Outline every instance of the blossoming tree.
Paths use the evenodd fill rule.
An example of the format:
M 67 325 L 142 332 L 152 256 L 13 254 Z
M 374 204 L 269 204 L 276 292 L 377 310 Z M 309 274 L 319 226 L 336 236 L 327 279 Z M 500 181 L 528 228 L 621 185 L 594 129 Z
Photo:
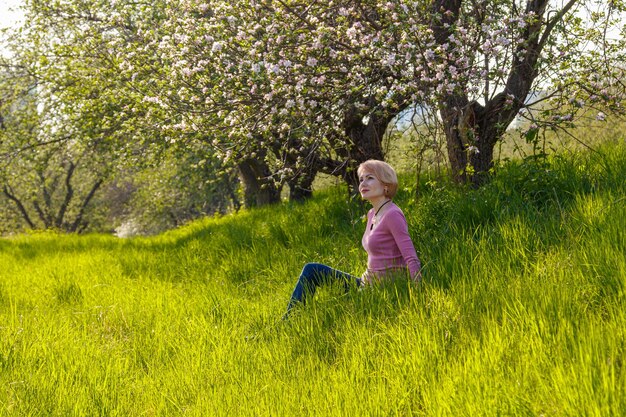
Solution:
M 323 2 L 311 0 L 177 0 L 142 3 L 117 1 L 27 0 L 29 6 L 37 5 L 50 19 L 40 26 L 44 32 L 51 19 L 56 21 L 58 30 L 73 31 L 65 40 L 81 39 L 91 53 L 100 54 L 99 63 L 108 62 L 126 88 L 113 92 L 138 102 L 122 110 L 130 122 L 158 126 L 160 139 L 183 141 L 194 138 L 207 141 L 213 152 L 227 164 L 235 164 L 257 195 L 257 203 L 276 201 L 283 183 L 306 194 L 317 171 L 340 176 L 354 189 L 357 183 L 355 168 L 365 159 L 386 157 L 381 142 L 384 133 L 395 117 L 416 106 L 437 110 L 446 141 L 452 176 L 461 182 L 483 183 L 493 165 L 493 150 L 512 121 L 521 114 L 532 120 L 526 136 L 532 141 L 541 127 L 562 128 L 583 117 L 605 117 L 622 112 L 624 37 L 620 24 L 626 6 L 623 1 L 567 0 L 330 0 Z M 131 118 L 133 108 L 147 108 Z M 524 111 L 541 105 L 541 113 Z
M 166 47 L 178 63 L 176 85 L 183 86 L 176 99 L 205 106 L 200 118 L 216 112 L 229 130 L 230 145 L 253 152 L 257 148 L 267 148 L 270 142 L 280 146 L 296 146 L 289 151 L 298 163 L 343 176 L 354 187 L 354 167 L 367 158 L 384 158 L 380 139 L 392 118 L 414 105 L 438 108 L 446 138 L 449 159 L 455 179 L 480 184 L 493 165 L 493 148 L 519 112 L 542 103 L 543 119 L 535 113 L 524 113 L 533 119 L 528 138 L 541 126 L 559 127 L 594 108 L 599 118 L 607 112 L 622 112 L 623 73 L 624 35 L 617 31 L 625 3 L 587 0 L 493 0 L 478 2 L 458 0 L 338 0 L 323 2 L 304 0 L 248 0 L 235 3 L 192 1 L 184 2 L 172 43 Z

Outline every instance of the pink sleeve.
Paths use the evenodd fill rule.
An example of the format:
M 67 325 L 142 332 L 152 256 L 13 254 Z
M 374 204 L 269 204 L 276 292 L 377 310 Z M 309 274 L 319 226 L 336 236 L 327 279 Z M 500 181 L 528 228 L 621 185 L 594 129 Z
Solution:
M 404 260 L 408 266 L 412 279 L 416 281 L 420 278 L 419 272 L 421 266 L 415 249 L 408 231 L 408 224 L 402 212 L 398 211 L 389 213 L 390 217 L 389 228 L 400 251 Z

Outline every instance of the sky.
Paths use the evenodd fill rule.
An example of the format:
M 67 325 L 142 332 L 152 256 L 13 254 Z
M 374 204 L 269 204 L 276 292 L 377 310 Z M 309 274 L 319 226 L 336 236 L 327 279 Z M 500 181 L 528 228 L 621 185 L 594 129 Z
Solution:
M 0 26 L 2 28 L 11 26 L 17 22 L 20 18 L 20 14 L 9 10 L 18 6 L 22 3 L 22 0 L 0 0 Z
M 16 8 L 21 5 L 23 0 L 0 0 L 0 28 L 4 28 L 11 27 L 17 24 L 22 17 L 21 13 L 14 11 L 10 9 Z M 3 47 L 0 42 L 0 55 L 5 56 L 9 55 Z

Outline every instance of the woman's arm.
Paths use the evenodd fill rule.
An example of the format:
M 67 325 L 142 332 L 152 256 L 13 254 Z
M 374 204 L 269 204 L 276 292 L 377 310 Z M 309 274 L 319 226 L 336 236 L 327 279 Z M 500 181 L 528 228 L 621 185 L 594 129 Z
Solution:
M 401 253 L 403 258 L 407 265 L 413 280 L 417 283 L 421 278 L 421 265 L 415 249 L 408 231 L 408 225 L 404 214 L 399 210 L 388 213 L 388 227 Z

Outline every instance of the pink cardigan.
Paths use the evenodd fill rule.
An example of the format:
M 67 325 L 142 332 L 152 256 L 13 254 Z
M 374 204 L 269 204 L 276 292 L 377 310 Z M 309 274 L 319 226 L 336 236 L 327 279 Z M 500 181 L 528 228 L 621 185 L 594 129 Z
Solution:
M 370 231 L 374 215 L 374 208 L 367 213 L 367 224 L 362 240 L 362 245 L 368 255 L 368 265 L 363 277 L 369 283 L 373 277 L 381 277 L 391 270 L 408 268 L 412 279 L 416 281 L 419 279 L 420 262 L 408 231 L 408 225 L 402 210 L 392 202 L 384 213 L 377 218 L 377 225 Z

